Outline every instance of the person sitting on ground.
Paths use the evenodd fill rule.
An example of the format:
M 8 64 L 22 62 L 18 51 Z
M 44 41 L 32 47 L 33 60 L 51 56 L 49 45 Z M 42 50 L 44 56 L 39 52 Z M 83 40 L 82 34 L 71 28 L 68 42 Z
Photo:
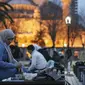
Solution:
M 44 56 L 47 61 L 52 60 L 52 59 L 48 53 L 46 49 L 48 48 L 41 48 L 43 49 L 39 49 L 38 52 L 39 52 Z
M 6 78 L 13 77 L 11 76 L 15 76 L 16 73 L 18 73 L 18 69 L 21 68 L 22 65 L 15 60 L 12 55 L 9 45 L 12 41 L 14 39 L 15 35 L 11 29 L 6 29 L 0 32 L 0 81 Z
M 46 60 L 47 62 L 47 67 L 50 68 L 54 67 L 55 64 L 54 59 L 53 61 L 50 55 L 49 56 L 46 46 L 45 48 L 45 43 L 44 43 L 40 46 L 36 44 L 33 44 L 33 45 L 35 49 L 36 50 L 42 54 Z M 42 46 L 42 47 L 41 48 L 41 46 Z
M 10 45 L 11 50 L 13 57 L 17 60 L 22 58 L 23 57 L 19 47 L 18 46 L 18 42 L 14 41 L 14 45 Z
M 44 44 L 42 47 L 36 44 L 33 44 L 33 45 L 35 49 L 36 50 L 42 54 L 48 63 L 49 60 L 52 60 L 51 56 L 48 54 L 47 49 Z
M 46 68 L 47 64 L 47 62 L 43 55 L 39 52 L 36 50 L 35 50 L 33 45 L 29 45 L 27 48 L 28 52 L 31 54 L 32 58 L 31 64 L 28 68 L 28 71 L 31 72 L 35 72 L 37 70 L 41 70 L 45 68 Z

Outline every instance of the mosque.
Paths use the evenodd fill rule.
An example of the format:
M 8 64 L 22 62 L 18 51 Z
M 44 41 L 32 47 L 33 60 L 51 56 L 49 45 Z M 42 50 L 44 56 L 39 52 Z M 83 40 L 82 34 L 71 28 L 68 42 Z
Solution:
M 45 3 L 48 3 L 47 0 L 40 0 L 43 1 L 43 4 L 40 4 L 41 6 L 40 5 L 39 7 L 39 3 L 35 3 L 34 1 L 39 1 L 37 0 L 3 0 L 9 3 L 7 4 L 10 4 L 14 9 L 14 11 L 9 11 L 9 15 L 13 18 L 14 22 L 13 24 L 9 24 L 11 23 L 7 21 L 7 23 L 8 27 L 12 28 L 15 33 L 17 37 L 16 38 L 17 41 L 19 46 L 21 47 L 24 43 L 24 46 L 27 46 L 32 43 L 31 41 L 35 39 L 36 38 L 34 38 L 37 32 L 38 31 L 42 28 L 46 28 L 43 30 L 47 33 L 44 34 L 46 35 L 41 38 L 44 40 L 45 44 L 47 47 L 51 47 L 53 45 L 51 37 L 48 32 L 49 30 L 49 28 L 43 24 L 41 23 L 43 22 L 48 24 L 47 22 L 51 20 L 55 20 L 56 19 L 59 24 L 58 25 L 55 38 L 56 38 L 55 41 L 55 47 L 63 47 L 68 45 L 66 45 L 67 43 L 67 35 L 66 37 L 67 33 L 67 29 L 66 25 L 62 25 L 66 23 L 62 22 L 63 19 L 62 14 L 62 8 L 56 5 L 54 6 L 53 7 L 51 3 L 49 8 L 47 5 L 49 4 L 42 5 Z M 84 38 L 82 38 L 82 40 L 81 39 L 79 36 L 75 39 L 75 41 L 73 47 L 82 47 L 82 42 L 83 39 L 83 43 L 85 41 Z M 56 11 L 55 12 L 55 7 L 58 10 Z M 85 36 L 84 34 L 85 34 L 84 32 L 83 35 L 82 37 L 83 37 Z M 70 47 L 71 45 L 71 40 L 70 42 Z M 55 16 L 55 18 L 52 17 Z M 63 12 L 64 14 L 64 11 Z

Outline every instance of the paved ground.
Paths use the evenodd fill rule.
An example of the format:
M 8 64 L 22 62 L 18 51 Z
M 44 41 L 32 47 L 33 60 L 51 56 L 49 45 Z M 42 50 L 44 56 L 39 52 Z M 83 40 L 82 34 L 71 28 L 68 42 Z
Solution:
M 72 70 L 71 73 L 73 75 L 66 75 L 65 78 L 71 85 L 82 85 L 81 81 L 80 83 L 79 81 L 73 72 Z M 67 73 L 66 71 L 65 74 Z

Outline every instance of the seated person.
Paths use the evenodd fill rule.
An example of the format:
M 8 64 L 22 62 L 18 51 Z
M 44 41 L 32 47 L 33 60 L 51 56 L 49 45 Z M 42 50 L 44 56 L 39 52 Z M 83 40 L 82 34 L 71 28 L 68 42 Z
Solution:
M 52 60 L 51 56 L 48 54 L 47 49 L 48 48 L 44 47 L 45 45 L 41 47 L 39 45 L 35 44 L 33 44 L 35 50 L 36 50 L 42 54 L 47 61 Z
M 49 55 L 46 49 L 47 48 L 42 48 L 37 51 L 39 52 L 44 56 L 47 61 L 52 60 L 51 56 Z
M 0 32 L 0 81 L 6 78 L 8 78 L 14 76 L 15 76 L 16 73 L 18 73 L 18 70 L 16 69 L 21 68 L 22 65 L 15 60 L 12 55 L 9 45 L 12 41 L 14 39 L 15 35 L 11 29 L 6 29 Z
M 47 62 L 43 55 L 39 52 L 36 50 L 35 50 L 33 45 L 29 45 L 27 48 L 28 52 L 31 54 L 32 58 L 31 64 L 29 68 L 28 69 L 29 72 L 34 72 L 36 70 L 41 70 L 45 68 L 46 68 L 47 64 Z
M 18 46 L 18 42 L 15 41 L 14 43 L 16 43 L 14 45 L 10 45 L 11 50 L 13 57 L 17 60 L 22 58 L 23 56 L 22 57 L 23 54 L 21 52 L 19 47 Z

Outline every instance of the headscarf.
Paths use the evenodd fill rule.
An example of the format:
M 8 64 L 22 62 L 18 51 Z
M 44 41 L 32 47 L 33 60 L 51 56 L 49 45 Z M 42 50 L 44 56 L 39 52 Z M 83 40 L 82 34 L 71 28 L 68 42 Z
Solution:
M 14 38 L 15 36 L 15 35 L 11 29 L 6 29 L 0 32 L 0 39 L 1 37 L 0 42 L 2 39 L 3 42 L 10 38 Z
M 13 63 L 17 62 L 13 57 L 12 52 L 11 54 L 11 50 L 9 46 L 9 45 L 6 44 L 5 41 L 10 38 L 14 38 L 15 35 L 11 29 L 6 29 L 0 32 L 0 42 L 5 48 L 7 52 L 9 57 L 9 61 Z

